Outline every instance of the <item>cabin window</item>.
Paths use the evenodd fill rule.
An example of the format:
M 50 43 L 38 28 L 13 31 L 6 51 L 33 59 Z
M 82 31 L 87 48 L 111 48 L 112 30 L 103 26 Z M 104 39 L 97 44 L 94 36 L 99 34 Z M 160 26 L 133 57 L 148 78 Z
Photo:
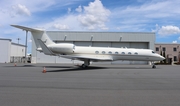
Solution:
M 117 52 L 115 52 L 115 54 L 120 54 Z
M 138 55 L 138 53 L 136 51 L 134 54 Z
M 152 51 L 153 54 L 156 52 Z
M 110 51 L 107 53 L 112 54 L 112 52 Z
M 128 52 L 128 54 L 131 54 L 131 52 Z
M 123 54 L 125 54 L 125 52 L 120 53 Z
M 99 54 L 99 51 L 95 51 L 96 54 Z
M 102 54 L 105 54 L 105 51 L 102 51 Z

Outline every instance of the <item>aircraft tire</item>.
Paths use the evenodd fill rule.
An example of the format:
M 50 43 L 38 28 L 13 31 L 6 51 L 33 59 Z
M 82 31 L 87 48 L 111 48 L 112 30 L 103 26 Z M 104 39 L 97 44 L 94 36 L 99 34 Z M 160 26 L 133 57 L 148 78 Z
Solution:
M 83 68 L 87 68 L 88 67 L 84 64 L 83 63 L 81 67 Z
M 156 68 L 155 64 L 154 66 L 153 64 L 152 68 Z

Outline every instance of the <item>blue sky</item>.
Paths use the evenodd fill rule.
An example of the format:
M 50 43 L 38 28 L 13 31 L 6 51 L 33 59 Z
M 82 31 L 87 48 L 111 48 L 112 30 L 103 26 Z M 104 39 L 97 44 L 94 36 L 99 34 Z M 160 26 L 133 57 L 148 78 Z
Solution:
M 48 1 L 40 0 L 33 0 L 29 1 L 23 0 L 1 0 L 0 3 L 0 38 L 8 38 L 17 43 L 17 38 L 21 38 L 20 43 L 25 45 L 25 32 L 10 26 L 12 24 L 24 25 L 31 27 L 43 28 L 47 30 L 62 31 L 97 31 L 134 32 L 156 32 L 156 43 L 180 43 L 180 8 L 180 0 L 52 0 Z M 28 40 L 28 52 L 31 53 L 31 38 L 29 33 Z

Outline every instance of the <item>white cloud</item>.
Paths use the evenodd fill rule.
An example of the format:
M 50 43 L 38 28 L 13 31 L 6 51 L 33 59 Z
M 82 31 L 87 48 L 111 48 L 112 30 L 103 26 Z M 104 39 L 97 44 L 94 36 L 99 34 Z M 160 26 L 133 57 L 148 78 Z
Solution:
M 71 11 L 71 8 L 68 8 L 68 13 L 72 12 Z
M 79 7 L 75 9 L 76 11 L 80 13 L 81 11 L 82 13 L 82 6 L 77 6 Z
M 168 25 L 170 26 L 163 26 L 158 30 L 158 34 L 162 35 L 163 36 L 171 35 L 175 34 L 179 34 L 180 32 L 180 28 L 176 26 L 172 26 Z
M 177 40 L 176 40 L 171 43 L 177 43 Z
M 53 27 L 59 30 L 68 30 L 69 28 L 69 26 L 60 24 L 54 24 Z
M 32 41 L 30 38 L 28 42 L 31 43 Z
M 100 0 L 95 0 L 94 2 L 90 2 L 88 6 L 84 6 L 83 9 L 84 9 L 84 13 L 79 15 L 78 18 L 79 21 L 83 27 L 86 27 L 91 30 L 98 28 L 105 29 L 109 29 L 105 26 L 105 22 L 108 21 L 108 16 L 110 15 L 110 11 L 104 7 Z
M 180 37 L 178 37 L 178 40 L 180 40 Z
M 126 26 L 130 26 L 130 28 L 124 29 L 121 28 L 121 32 L 122 31 L 129 29 L 128 31 L 136 31 L 132 29 L 131 28 L 130 30 L 131 26 L 138 25 L 143 25 L 144 23 L 144 26 L 141 26 L 137 28 L 141 30 L 139 31 L 149 31 L 153 28 L 153 24 L 159 24 L 159 25 L 163 23 L 165 25 L 169 25 L 174 24 L 172 25 L 177 25 L 177 22 L 175 21 L 178 21 L 180 16 L 180 7 L 179 5 L 180 1 L 178 0 L 171 0 L 173 1 L 167 0 L 151 0 L 147 1 L 139 0 L 143 2 L 137 5 L 133 4 L 119 6 L 115 6 L 114 9 L 111 10 L 111 15 L 110 19 L 112 26 L 121 27 Z M 155 32 L 155 30 L 151 30 L 154 32 Z
M 14 10 L 15 14 L 20 15 L 30 16 L 31 14 L 31 13 L 25 5 L 18 4 L 12 7 Z
M 155 25 L 156 28 L 151 30 L 153 31 L 151 32 L 158 32 L 158 31 L 160 28 L 158 24 Z

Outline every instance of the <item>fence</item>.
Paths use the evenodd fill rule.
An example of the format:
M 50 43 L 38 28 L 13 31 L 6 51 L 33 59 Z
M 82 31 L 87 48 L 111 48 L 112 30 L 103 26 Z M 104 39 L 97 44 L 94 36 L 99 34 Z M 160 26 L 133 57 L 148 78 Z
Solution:
M 10 62 L 13 63 L 27 63 L 25 62 L 31 63 L 31 57 L 26 57 L 28 58 L 22 57 L 13 56 L 11 57 L 10 58 Z

